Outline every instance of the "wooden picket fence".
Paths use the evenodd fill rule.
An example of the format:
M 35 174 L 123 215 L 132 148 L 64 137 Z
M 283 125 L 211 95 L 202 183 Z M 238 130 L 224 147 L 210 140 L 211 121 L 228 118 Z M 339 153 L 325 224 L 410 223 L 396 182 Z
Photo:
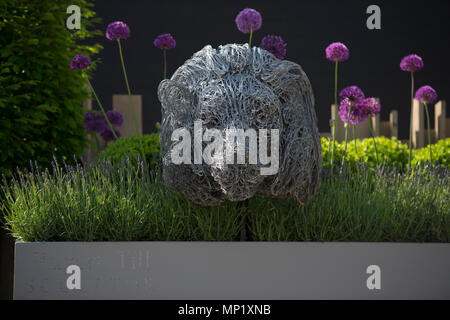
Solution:
M 428 142 L 424 109 L 424 105 L 414 99 L 413 112 L 413 137 L 412 141 L 415 148 L 420 148 L 426 146 Z M 446 102 L 443 99 L 434 105 L 434 129 L 431 130 L 432 144 L 438 140 L 450 137 L 450 118 L 446 118 Z M 122 95 L 114 94 L 113 99 L 112 108 L 122 113 L 124 117 L 124 122 L 120 130 L 122 136 L 130 136 L 136 133 L 130 102 L 128 95 Z M 397 110 L 392 110 L 389 115 L 389 120 L 381 121 L 379 115 L 371 118 L 375 136 L 398 137 L 398 127 L 399 115 Z M 136 116 L 140 131 L 142 133 L 143 116 L 142 99 L 142 95 L 132 95 L 133 102 L 136 110 Z M 335 120 L 337 141 L 343 142 L 345 133 L 344 125 L 339 116 L 334 119 L 334 108 L 332 104 L 331 109 L 331 117 Z M 356 125 L 356 138 L 360 139 L 370 137 L 368 121 L 363 123 Z M 96 149 L 89 148 L 85 153 L 86 159 L 93 159 L 97 153 Z M 83 105 L 84 110 L 92 110 L 92 100 L 87 100 Z M 407 122 L 409 127 L 409 113 L 406 113 L 402 119 Z M 330 132 L 321 132 L 321 137 L 330 137 Z M 353 139 L 353 132 L 349 129 L 349 138 Z M 102 147 L 105 147 L 105 142 L 101 141 Z M 89 138 L 94 141 L 93 137 Z
M 372 121 L 372 125 L 375 136 L 398 137 L 398 127 L 399 115 L 397 110 L 392 110 L 389 115 L 389 120 L 381 121 L 379 115 L 370 119 L 360 124 L 356 125 L 356 138 L 359 139 L 371 137 L 369 129 L 369 125 L 368 121 Z M 421 148 L 428 145 L 428 131 L 426 128 L 426 120 L 425 116 L 424 105 L 418 101 L 414 99 L 413 108 L 413 128 L 412 143 L 414 148 Z M 446 101 L 440 100 L 434 106 L 434 128 L 431 129 L 431 140 L 433 144 L 438 140 L 450 137 L 450 118 L 446 118 Z M 336 126 L 336 140 L 341 143 L 345 137 L 345 131 L 344 124 L 340 118 L 334 119 L 334 104 L 331 107 L 331 119 L 333 119 Z M 409 125 L 410 120 L 408 112 L 402 119 Z M 331 132 L 321 132 L 321 137 L 329 137 Z M 349 130 L 349 139 L 354 139 L 353 134 L 353 130 Z M 433 126 L 433 119 L 430 118 L 431 126 Z M 406 142 L 409 140 L 402 140 Z

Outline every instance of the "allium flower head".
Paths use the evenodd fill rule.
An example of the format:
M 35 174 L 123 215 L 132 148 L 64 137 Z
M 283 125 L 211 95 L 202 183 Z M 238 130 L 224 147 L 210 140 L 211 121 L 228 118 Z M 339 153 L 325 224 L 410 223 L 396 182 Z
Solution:
M 337 42 L 330 44 L 326 49 L 326 58 L 331 61 L 336 62 L 336 61 L 341 62 L 348 60 L 349 56 L 349 51 L 347 47 L 342 43 L 338 42 Z
M 347 103 L 353 104 L 357 104 L 361 103 L 364 98 L 365 100 L 365 96 L 364 94 L 360 88 L 356 86 L 349 86 L 341 91 L 339 95 L 340 99 L 340 101 L 347 100 Z
M 371 97 L 363 100 L 362 103 L 367 109 L 368 113 L 371 115 L 375 115 L 379 114 L 381 110 L 381 106 L 377 99 Z
M 115 139 L 113 132 L 108 128 L 105 128 L 101 133 L 101 135 L 104 141 L 110 141 Z M 121 136 L 119 130 L 115 128 L 113 128 L 118 138 Z
M 281 60 L 285 58 L 286 52 L 286 47 L 287 45 L 280 36 L 271 35 L 267 35 L 269 36 L 264 37 L 261 42 L 260 47 L 261 48 L 271 53 L 279 59 Z
M 110 40 L 112 40 L 127 39 L 130 35 L 130 30 L 128 26 L 128 25 L 121 21 L 117 21 L 108 25 L 106 33 L 106 38 Z
M 96 132 L 101 132 L 105 129 L 106 125 L 106 122 L 103 116 L 100 114 L 95 113 L 91 112 L 87 112 L 84 114 L 84 118 L 83 123 L 87 132 L 89 133 Z
M 348 123 L 354 125 L 364 122 L 368 117 L 370 113 L 369 110 L 364 103 L 357 103 L 355 104 L 349 103 L 348 99 L 344 99 L 340 104 L 339 111 L 339 115 L 341 119 L 344 123 Z
M 235 20 L 237 26 L 240 31 L 246 34 L 250 33 L 250 29 L 253 32 L 261 28 L 262 23 L 262 19 L 261 14 L 257 11 L 253 9 L 249 8 L 246 8 L 241 11 L 237 16 Z
M 176 42 L 172 36 L 170 35 L 172 34 L 161 34 L 163 35 L 159 35 L 154 41 L 154 43 L 155 47 L 156 47 L 163 50 L 167 50 L 175 48 L 176 44 Z
M 119 111 L 113 110 L 109 110 L 107 113 L 107 115 L 108 119 L 113 126 L 121 127 L 123 123 L 123 116 Z
M 426 85 L 427 86 L 423 86 L 416 91 L 415 98 L 416 99 L 422 102 L 422 103 L 431 104 L 437 101 L 437 94 L 435 90 L 430 86 Z
M 401 70 L 409 72 L 415 72 L 421 70 L 424 66 L 424 64 L 422 58 L 417 55 L 413 54 L 412 54 L 405 57 L 401 60 L 400 66 Z
M 74 70 L 82 70 L 87 68 L 92 65 L 88 57 L 84 55 L 80 54 L 78 54 L 74 56 L 70 63 L 70 68 Z

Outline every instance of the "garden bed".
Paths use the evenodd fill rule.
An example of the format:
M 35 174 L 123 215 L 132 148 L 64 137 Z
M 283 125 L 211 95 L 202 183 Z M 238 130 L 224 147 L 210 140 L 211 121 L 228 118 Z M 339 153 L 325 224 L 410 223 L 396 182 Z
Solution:
M 194 204 L 168 189 L 163 185 L 160 169 L 126 161 L 117 165 L 106 163 L 95 164 L 85 167 L 78 165 L 54 166 L 53 172 L 41 172 L 36 167 L 26 173 L 20 173 L 4 187 L 6 199 L 4 205 L 8 230 L 17 240 L 30 242 L 75 241 L 239 241 L 244 213 L 248 229 L 247 240 L 257 241 L 384 242 L 450 242 L 450 177 L 446 168 L 417 168 L 414 173 L 401 173 L 384 168 L 372 169 L 366 165 L 357 165 L 323 171 L 321 185 L 315 198 L 301 207 L 292 200 L 263 198 L 258 196 L 249 199 L 248 208 L 237 202 L 225 202 L 219 206 L 205 207 Z
M 450 240 L 449 177 L 447 168 L 416 168 L 412 173 L 355 164 L 324 171 L 320 188 L 315 199 L 302 206 L 290 200 L 252 197 L 247 206 L 234 202 L 226 202 L 216 207 L 203 207 L 192 203 L 163 186 L 160 168 L 126 160 L 118 165 L 108 163 L 61 165 L 54 163 L 53 170 L 41 172 L 38 167 L 18 174 L 4 186 L 7 227 L 16 240 L 14 299 L 421 299 L 450 299 Z M 247 240 L 239 242 L 244 220 L 246 222 Z
M 36 242 L 32 243 L 16 242 L 14 299 L 250 299 L 450 299 L 450 244 L 434 243 L 423 244 L 403 243 L 328 243 L 306 242 Z

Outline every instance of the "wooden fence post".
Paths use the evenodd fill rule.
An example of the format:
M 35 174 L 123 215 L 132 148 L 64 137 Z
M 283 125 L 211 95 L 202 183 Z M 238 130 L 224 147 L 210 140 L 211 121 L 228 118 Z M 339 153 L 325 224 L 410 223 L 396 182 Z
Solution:
M 440 139 L 445 139 L 446 137 L 446 106 L 446 102 L 442 100 L 438 101 L 435 105 L 435 135 L 436 141 Z
M 334 105 L 335 104 L 331 105 L 331 119 L 334 120 L 334 124 L 336 127 L 336 138 L 335 136 L 336 141 L 340 142 L 344 141 L 345 135 L 345 131 L 344 124 L 340 118 L 339 114 L 337 115 L 337 119 L 334 119 Z
M 375 137 L 380 136 L 381 132 L 381 128 L 382 122 L 380 122 L 380 116 L 378 113 L 375 117 L 371 116 L 369 120 L 370 121 L 372 121 L 372 126 L 374 133 L 374 135 Z M 370 132 L 369 133 L 370 135 Z
M 423 148 L 424 146 L 424 136 L 425 138 L 424 131 L 425 133 L 424 126 L 424 105 L 418 101 L 419 100 L 414 99 L 413 104 L 413 116 L 412 141 L 414 148 L 418 149 L 419 148 Z
M 392 112 L 391 110 L 389 117 L 390 137 L 394 137 L 398 138 L 398 112 L 397 110 L 393 110 Z
M 113 109 L 118 111 L 122 113 L 124 118 L 124 122 L 122 127 L 120 129 L 121 136 L 129 136 L 136 135 L 136 128 L 133 116 L 132 106 L 130 104 L 130 100 L 128 95 L 122 95 L 115 94 L 113 97 Z M 138 124 L 139 129 L 139 133 L 142 134 L 142 95 L 132 95 L 132 100 L 135 108 L 136 114 L 136 120 Z

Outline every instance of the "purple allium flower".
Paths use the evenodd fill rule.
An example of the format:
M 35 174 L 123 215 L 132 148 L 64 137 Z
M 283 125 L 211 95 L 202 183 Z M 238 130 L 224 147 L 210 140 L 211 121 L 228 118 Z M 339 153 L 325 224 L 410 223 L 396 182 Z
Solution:
M 401 70 L 409 72 L 415 72 L 421 70 L 424 66 L 424 64 L 422 58 L 417 55 L 413 54 L 412 54 L 405 57 L 401 60 L 400 66 Z
M 101 133 L 102 138 L 107 142 L 108 141 L 114 140 L 115 138 L 113 133 L 109 128 L 105 128 Z M 115 128 L 113 128 L 118 138 L 121 136 L 119 130 Z
M 70 68 L 74 70 L 82 70 L 87 68 L 92 65 L 88 57 L 84 55 L 80 54 L 78 54 L 74 56 L 70 63 Z
M 238 14 L 235 20 L 237 26 L 240 31 L 246 34 L 250 33 L 251 30 L 253 32 L 261 28 L 262 23 L 262 19 L 261 14 L 257 11 L 253 9 L 249 8 L 245 8 Z
M 166 33 L 168 34 L 163 34 L 158 36 L 154 41 L 154 46 L 162 50 L 167 50 L 175 48 L 176 44 L 176 42 L 173 37 L 170 34 Z
M 349 51 L 347 47 L 342 43 L 338 42 L 337 42 L 330 44 L 326 49 L 326 58 L 331 61 L 336 62 L 336 61 L 341 62 L 348 60 L 349 56 Z
M 339 113 L 341 120 L 345 123 L 349 123 L 353 125 L 365 121 L 370 113 L 369 110 L 364 103 L 365 99 L 365 95 L 359 87 L 355 86 L 351 86 L 342 90 L 339 95 L 341 102 L 339 108 Z M 349 120 L 347 117 L 350 110 Z
M 359 104 L 364 98 L 365 100 L 365 96 L 364 94 L 360 88 L 356 86 L 349 86 L 341 91 L 339 95 L 341 103 L 344 99 L 348 99 L 348 102 L 352 104 Z
M 119 111 L 113 110 L 109 110 L 107 113 L 107 115 L 108 119 L 113 126 L 121 127 L 123 123 L 123 116 Z
M 436 102 L 437 98 L 437 94 L 435 90 L 430 86 L 426 85 L 427 86 L 423 86 L 416 91 L 415 98 L 423 103 L 430 104 Z
M 83 123 L 87 132 L 89 133 L 96 132 L 102 132 L 106 127 L 106 122 L 103 116 L 103 115 L 91 112 L 87 112 L 84 114 L 84 118 Z
M 260 47 L 261 48 L 271 53 L 276 57 L 281 60 L 285 58 L 286 52 L 286 47 L 287 45 L 280 36 L 271 35 L 267 35 L 269 36 L 264 37 L 261 42 Z
M 362 102 L 362 103 L 367 109 L 370 115 L 375 115 L 379 114 L 381 110 L 381 106 L 377 99 L 370 97 L 371 98 L 364 99 Z
M 349 103 L 349 99 L 344 99 L 340 105 L 339 111 L 339 115 L 341 119 L 344 123 L 348 123 L 354 125 L 364 122 L 366 120 L 370 113 L 367 107 L 363 103 L 359 103 L 355 104 Z M 350 114 L 348 113 L 350 109 Z M 349 118 L 347 118 L 348 116 L 349 114 Z
M 130 35 L 130 30 L 128 26 L 128 25 L 121 21 L 117 21 L 108 25 L 106 33 L 106 38 L 110 40 L 112 40 L 127 39 Z

